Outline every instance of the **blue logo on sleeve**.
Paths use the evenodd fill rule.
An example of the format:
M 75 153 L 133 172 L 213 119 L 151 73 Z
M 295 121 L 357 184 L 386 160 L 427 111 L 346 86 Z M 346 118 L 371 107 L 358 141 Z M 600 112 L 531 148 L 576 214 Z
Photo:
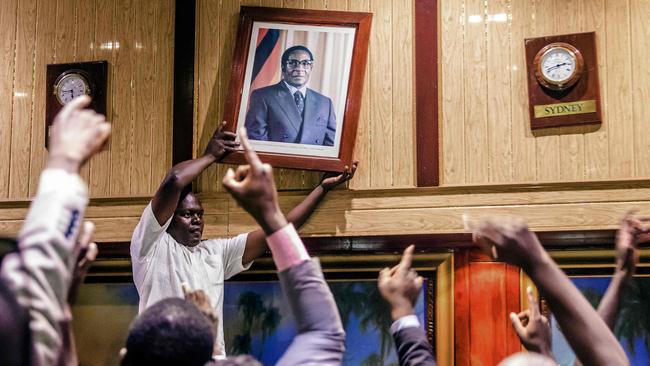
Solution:
M 77 224 L 79 217 L 80 212 L 76 209 L 72 210 L 70 222 L 67 229 L 65 233 L 65 237 L 68 238 L 72 235 Z

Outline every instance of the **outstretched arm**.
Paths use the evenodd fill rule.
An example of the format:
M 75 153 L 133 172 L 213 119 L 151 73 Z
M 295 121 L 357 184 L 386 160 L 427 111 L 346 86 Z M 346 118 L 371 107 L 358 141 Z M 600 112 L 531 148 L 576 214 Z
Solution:
M 496 259 L 522 267 L 545 296 L 552 311 L 578 358 L 588 365 L 628 365 L 629 363 L 622 348 L 607 326 L 592 307 L 545 251 L 535 235 L 531 232 L 523 221 L 515 218 L 503 217 L 496 219 L 483 219 L 473 228 L 474 240 Z
M 283 289 L 297 324 L 298 334 L 277 364 L 282 365 L 340 365 L 343 358 L 345 335 L 333 296 L 323 278 L 322 272 L 316 262 L 310 259 L 303 244 L 293 226 L 289 224 L 279 208 L 277 194 L 270 165 L 262 163 L 249 145 L 245 130 L 241 134 L 241 139 L 249 166 L 240 167 L 236 175 L 232 170 L 228 170 L 223 182 L 225 188 L 245 210 L 251 214 L 262 228 L 267 236 Z
M 223 131 L 226 122 L 223 122 L 221 126 L 217 129 L 208 143 L 203 155 L 195 159 L 182 162 L 177 164 L 171 168 L 162 182 L 152 200 L 152 209 L 157 221 L 161 226 L 165 224 L 173 214 L 177 206 L 179 198 L 183 189 L 187 186 L 207 168 L 216 161 L 220 160 L 226 155 L 236 149 L 239 143 L 234 141 L 236 136 L 233 132 Z
M 20 305 L 28 309 L 30 317 L 30 325 L 34 365 L 76 364 L 76 356 L 70 346 L 71 313 L 67 303 L 77 257 L 83 245 L 76 240 L 87 202 L 87 188 L 77 173 L 82 165 L 99 150 L 110 133 L 110 126 L 103 115 L 82 108 L 88 105 L 91 99 L 84 95 L 68 103 L 55 118 L 50 136 L 49 153 L 46 169 L 42 172 L 37 194 L 33 201 L 19 236 L 19 251 L 5 257 L 0 275 L 10 286 Z M 88 231 L 81 241 L 89 244 Z
M 616 269 L 609 286 L 605 294 L 598 307 L 598 313 L 612 331 L 613 330 L 619 309 L 619 304 L 628 283 L 634 275 L 637 259 L 636 245 L 639 235 L 648 233 L 648 228 L 644 226 L 643 222 L 649 220 L 645 218 L 638 219 L 633 217 L 631 213 L 627 213 L 622 219 L 620 228 L 617 234 L 616 247 Z
M 298 229 L 305 223 L 321 202 L 329 191 L 339 185 L 353 178 L 359 163 L 355 161 L 350 168 L 346 167 L 344 173 L 338 175 L 334 175 L 330 173 L 325 174 L 320 184 L 298 205 L 292 209 L 286 217 L 289 222 L 297 229 Z M 245 250 L 241 261 L 246 264 L 263 255 L 268 248 L 266 241 L 266 237 L 263 230 L 257 230 L 250 233 L 247 238 Z
M 423 280 L 411 267 L 414 246 L 410 245 L 404 252 L 400 263 L 392 268 L 386 268 L 379 272 L 378 287 L 382 296 L 389 304 L 391 308 L 391 315 L 393 322 L 390 329 L 394 339 L 400 365 L 405 366 L 421 366 L 426 365 L 435 366 L 435 360 L 431 346 L 428 341 L 424 330 L 420 325 L 414 311 L 415 305 L 419 296 Z

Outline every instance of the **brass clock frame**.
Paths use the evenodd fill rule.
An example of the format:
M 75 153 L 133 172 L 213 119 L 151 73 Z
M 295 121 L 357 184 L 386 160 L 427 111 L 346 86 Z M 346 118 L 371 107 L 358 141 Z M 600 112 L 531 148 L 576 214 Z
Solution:
M 88 75 L 82 70 L 73 69 L 68 71 L 64 72 L 58 76 L 54 84 L 54 88 L 53 93 L 55 95 L 56 99 L 61 106 L 66 105 L 61 99 L 59 94 L 61 86 L 64 80 L 75 76 L 79 77 L 82 81 L 84 85 L 84 94 L 91 96 L 93 95 L 91 86 Z
M 584 59 L 579 49 L 568 43 L 564 42 L 554 42 L 545 46 L 538 51 L 533 61 L 534 67 L 534 73 L 537 80 L 541 85 L 549 89 L 558 91 L 565 90 L 574 85 L 582 76 L 584 69 Z M 546 77 L 542 71 L 542 67 L 541 62 L 545 55 L 559 48 L 564 49 L 572 55 L 576 61 L 576 68 L 572 76 L 563 82 L 557 82 Z

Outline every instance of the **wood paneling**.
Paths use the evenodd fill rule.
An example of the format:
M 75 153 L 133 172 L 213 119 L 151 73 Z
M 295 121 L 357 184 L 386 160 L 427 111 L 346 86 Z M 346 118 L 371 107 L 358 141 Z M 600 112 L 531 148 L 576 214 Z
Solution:
M 109 78 L 108 117 L 113 123 L 113 135 L 107 149 L 81 171 L 82 178 L 89 180 L 91 195 L 95 197 L 141 195 L 151 195 L 170 164 L 171 98 L 171 82 L 173 59 L 173 1 L 93 0 L 65 0 L 47 1 L 28 0 L 24 1 L 1 1 L 0 18 L 0 111 L 5 118 L 0 121 L 0 159 L 5 162 L 0 168 L 0 198 L 21 199 L 34 195 L 47 152 L 44 147 L 45 87 L 45 68 L 46 64 L 100 60 L 109 60 Z
M 650 2 L 641 0 L 529 0 L 516 1 L 495 0 L 453 0 L 440 3 L 441 74 L 442 185 L 530 182 L 559 182 L 643 178 L 650 175 L 649 155 L 650 141 L 644 132 L 650 123 L 646 117 L 650 111 L 646 57 L 649 51 L 647 17 L 650 10 Z M 572 128 L 556 129 L 530 134 L 523 45 L 524 38 L 546 35 L 571 33 L 595 30 L 596 35 L 601 94 L 604 117 L 603 125 L 597 130 Z

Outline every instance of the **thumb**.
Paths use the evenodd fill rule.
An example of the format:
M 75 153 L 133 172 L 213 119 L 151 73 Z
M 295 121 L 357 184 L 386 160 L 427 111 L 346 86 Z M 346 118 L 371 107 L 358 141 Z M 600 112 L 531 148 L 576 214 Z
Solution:
M 526 339 L 526 332 L 525 328 L 521 322 L 521 321 L 518 316 L 514 313 L 510 313 L 509 317 L 516 332 L 520 339 Z

